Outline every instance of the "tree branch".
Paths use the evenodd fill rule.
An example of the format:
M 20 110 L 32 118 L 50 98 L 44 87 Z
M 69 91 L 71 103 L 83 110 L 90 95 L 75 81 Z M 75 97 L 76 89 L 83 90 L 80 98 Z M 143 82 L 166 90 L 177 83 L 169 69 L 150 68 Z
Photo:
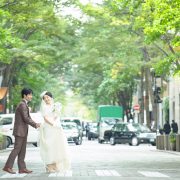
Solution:
M 30 29 L 26 31 L 28 32 L 24 34 L 23 39 L 27 40 L 36 30 L 37 29 Z
M 169 56 L 168 53 L 163 50 L 158 44 L 154 43 L 153 43 L 155 46 L 156 47 L 164 54 L 167 56 Z
M 2 7 L 1 5 L 0 8 L 5 8 L 5 7 L 17 4 L 18 2 L 16 0 L 13 2 L 9 2 L 5 3 Z

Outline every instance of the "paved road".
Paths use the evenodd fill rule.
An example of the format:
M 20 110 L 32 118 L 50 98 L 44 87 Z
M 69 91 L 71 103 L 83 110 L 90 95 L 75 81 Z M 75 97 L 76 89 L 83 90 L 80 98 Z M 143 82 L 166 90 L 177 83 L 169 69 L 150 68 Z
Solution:
M 9 175 L 1 170 L 0 173 L 0 179 L 20 179 L 39 180 L 43 179 L 47 180 L 52 179 L 56 179 L 91 180 L 107 180 L 133 180 L 154 180 L 158 179 L 159 180 L 163 179 L 172 180 L 180 180 L 180 153 L 177 152 L 163 151 L 156 150 L 156 147 L 149 145 L 142 145 L 134 147 L 127 145 L 120 145 L 112 146 L 108 144 L 98 144 L 97 141 L 89 141 L 85 140 L 81 146 L 77 146 L 71 143 L 69 146 L 71 152 L 72 164 L 72 169 L 64 174 L 62 173 L 49 174 L 45 173 L 45 170 L 39 154 L 39 148 L 34 147 L 30 145 L 27 149 L 26 162 L 28 168 L 33 170 L 33 173 L 28 175 L 24 174 Z M 3 167 L 11 148 L 3 152 L 0 152 L 0 167 Z M 17 170 L 17 166 L 15 163 L 14 169 Z

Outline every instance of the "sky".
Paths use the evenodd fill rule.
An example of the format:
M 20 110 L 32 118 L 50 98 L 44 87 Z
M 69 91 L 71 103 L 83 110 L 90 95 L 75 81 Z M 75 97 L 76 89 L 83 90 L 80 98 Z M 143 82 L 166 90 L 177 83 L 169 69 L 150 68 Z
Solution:
M 64 16 L 69 15 L 71 15 L 75 18 L 83 20 L 82 19 L 82 15 L 81 11 L 77 8 L 73 7 L 64 7 L 62 11 L 62 15 L 66 15 Z M 80 2 L 84 5 L 88 4 L 86 3 L 91 3 L 95 5 L 96 4 L 102 4 L 103 0 L 80 0 Z M 85 16 L 84 18 L 86 19 Z

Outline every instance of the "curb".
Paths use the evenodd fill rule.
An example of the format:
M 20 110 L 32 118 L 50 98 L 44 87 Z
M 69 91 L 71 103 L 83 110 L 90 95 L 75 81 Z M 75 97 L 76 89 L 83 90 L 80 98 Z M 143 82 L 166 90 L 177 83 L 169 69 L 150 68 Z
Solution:
M 176 155 L 180 156 L 180 152 L 176 151 L 172 151 L 164 150 L 158 150 L 157 148 L 157 151 L 167 153 Z

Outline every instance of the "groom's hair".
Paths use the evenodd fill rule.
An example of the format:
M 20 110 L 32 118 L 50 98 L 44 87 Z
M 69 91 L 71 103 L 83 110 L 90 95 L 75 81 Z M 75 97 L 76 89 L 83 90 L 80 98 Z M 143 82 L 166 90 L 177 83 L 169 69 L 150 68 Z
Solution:
M 52 98 L 53 98 L 52 93 L 47 91 L 44 95 L 46 95 Z
M 23 99 L 25 94 L 27 96 L 29 94 L 33 94 L 33 93 L 32 89 L 27 88 L 23 88 L 21 92 L 21 95 Z

